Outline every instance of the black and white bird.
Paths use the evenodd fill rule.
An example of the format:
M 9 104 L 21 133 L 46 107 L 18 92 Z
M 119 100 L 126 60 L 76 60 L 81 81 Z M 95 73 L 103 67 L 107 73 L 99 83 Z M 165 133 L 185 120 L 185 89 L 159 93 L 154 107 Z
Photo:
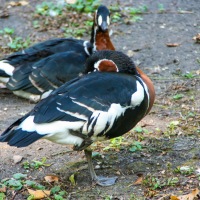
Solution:
M 92 29 L 90 42 L 71 38 L 61 38 L 49 40 L 37 44 L 20 52 L 15 53 L 0 61 L 0 81 L 6 83 L 6 87 L 14 93 L 19 96 L 30 100 L 36 102 L 48 95 L 51 91 L 79 75 L 84 69 L 85 62 L 89 55 L 96 51 L 108 49 L 113 50 L 115 49 L 110 39 L 108 28 L 110 24 L 110 13 L 106 6 L 100 5 L 94 15 L 94 19 Z
M 116 51 L 99 51 L 90 56 L 86 63 L 86 72 L 96 71 L 74 79 L 66 83 L 52 92 L 49 96 L 38 103 L 33 110 L 15 122 L 8 128 L 3 133 L 0 137 L 0 142 L 7 142 L 10 146 L 25 147 L 42 138 L 57 143 L 65 145 L 69 144 L 74 145 L 74 150 L 84 150 L 87 160 L 92 180 L 99 185 L 106 186 L 114 184 L 117 177 L 110 178 L 98 177 L 95 172 L 92 163 L 91 150 L 89 146 L 94 142 L 98 141 L 102 141 L 120 136 L 131 130 L 150 110 L 153 104 L 155 96 L 154 87 L 150 79 L 143 73 L 138 73 L 137 69 L 131 59 L 123 53 Z M 142 76 L 147 78 L 143 80 Z

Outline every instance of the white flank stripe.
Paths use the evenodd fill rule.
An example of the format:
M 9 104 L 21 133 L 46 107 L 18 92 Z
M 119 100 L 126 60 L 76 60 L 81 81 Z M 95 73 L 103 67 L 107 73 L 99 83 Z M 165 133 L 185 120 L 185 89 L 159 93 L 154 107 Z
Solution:
M 0 62 L 0 69 L 4 71 L 4 72 L 10 76 L 14 75 L 13 74 L 13 70 L 16 69 L 11 65 L 9 64 L 7 60 L 3 60 L 1 61 Z
M 85 120 L 86 121 L 88 119 L 87 116 L 83 115 L 80 114 L 76 112 L 76 113 L 71 112 L 63 110 L 58 107 L 57 106 L 57 110 L 60 110 L 58 111 L 63 112 L 67 114 L 68 115 L 70 115 L 79 119 Z
M 108 111 L 107 112 L 103 111 L 96 111 L 92 114 L 91 118 L 93 118 L 93 119 L 90 125 L 89 124 L 88 132 L 92 131 L 92 126 L 95 121 L 96 120 L 97 120 L 93 130 L 94 132 L 93 140 L 95 140 L 95 136 L 97 135 L 104 130 L 108 122 L 109 124 L 109 126 L 106 131 L 109 131 L 113 125 L 114 121 L 120 116 L 125 114 L 124 113 L 128 107 L 123 107 L 119 104 L 111 104 L 111 105 Z M 88 123 L 84 125 L 83 132 L 84 133 L 86 132 L 87 134 L 87 127 Z
M 136 81 L 137 86 L 137 90 L 133 95 L 132 93 L 131 101 L 131 105 L 134 107 L 139 106 L 143 100 L 144 98 L 144 89 L 140 83 L 139 81 Z
M 60 121 L 56 121 L 49 123 L 37 124 L 33 122 L 34 118 L 34 116 L 29 116 L 22 122 L 18 128 L 19 130 L 20 128 L 24 131 L 32 132 L 36 131 L 38 134 L 43 135 L 47 134 L 44 138 L 59 144 L 66 144 L 79 145 L 82 143 L 83 139 L 80 139 L 82 138 L 70 134 L 69 131 L 70 129 L 75 131 L 80 129 L 83 125 L 83 122 L 74 122 Z

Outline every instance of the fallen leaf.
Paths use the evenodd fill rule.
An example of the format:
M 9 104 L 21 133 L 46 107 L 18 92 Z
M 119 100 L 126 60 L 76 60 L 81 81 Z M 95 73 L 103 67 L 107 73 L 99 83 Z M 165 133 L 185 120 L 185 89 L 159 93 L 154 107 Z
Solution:
M 142 184 L 143 178 L 143 176 L 139 177 L 133 184 L 134 185 L 138 185 Z
M 127 186 L 129 187 L 133 185 L 141 185 L 143 180 L 143 175 L 140 175 L 138 179 L 133 183 L 132 183 L 129 185 Z
M 199 189 L 197 188 L 195 189 L 191 192 L 191 193 L 187 195 L 184 195 L 177 197 L 181 200 L 194 200 L 195 196 L 196 198 L 199 192 Z
M 166 43 L 166 46 L 169 47 L 176 47 L 181 45 L 178 43 Z
M 50 191 L 48 190 L 34 190 L 28 189 L 29 194 L 33 195 L 35 197 L 32 199 L 42 199 L 46 197 L 50 196 Z
M 21 5 L 22 6 L 28 5 L 30 3 L 26 1 L 21 0 L 23 1 L 19 1 L 19 2 Z
M 196 43 L 200 43 L 200 33 L 198 34 L 197 35 L 193 37 L 193 41 L 194 39 Z
M 1 189 L 0 187 L 0 192 L 1 192 L 5 193 L 6 191 L 6 187 L 2 187 Z
M 5 10 L 1 10 L 0 13 L 0 18 L 5 18 L 9 16 L 9 13 L 7 9 L 3 9 Z
M 169 200 L 171 195 L 169 194 L 166 195 L 158 199 L 159 200 Z
M 65 3 L 71 4 L 75 4 L 77 0 L 64 0 L 67 2 Z
M 22 1 L 24 0 L 17 2 L 11 1 L 9 4 L 9 5 L 14 7 L 15 6 L 24 6 L 30 4 L 26 1 Z
M 127 54 L 129 57 L 133 57 L 135 53 L 134 51 L 130 50 L 128 50 Z
M 196 198 L 199 193 L 199 189 L 197 188 L 195 189 L 190 193 L 186 195 L 176 196 L 172 196 L 171 195 L 170 200 L 194 200 L 195 196 Z
M 59 178 L 57 176 L 53 175 L 48 175 L 50 176 L 45 176 L 45 178 L 44 178 L 46 181 L 51 183 L 52 182 L 58 182 Z
M 19 155 L 14 155 L 13 158 L 15 164 L 16 164 L 22 161 L 23 157 Z
M 77 185 L 76 184 L 75 179 L 75 174 L 72 174 L 69 178 L 69 179 L 73 186 Z
M 176 196 L 172 196 L 171 195 L 170 200 L 181 200 Z
M 197 70 L 196 73 L 198 75 L 200 75 L 200 70 Z

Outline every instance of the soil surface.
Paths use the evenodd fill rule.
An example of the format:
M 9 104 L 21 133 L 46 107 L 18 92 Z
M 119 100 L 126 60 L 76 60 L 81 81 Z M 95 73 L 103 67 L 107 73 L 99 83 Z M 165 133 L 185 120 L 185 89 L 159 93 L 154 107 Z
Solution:
M 200 7 L 199 0 L 142 0 L 138 1 L 128 0 L 119 2 L 122 14 L 121 21 L 110 24 L 113 32 L 111 37 L 116 49 L 122 51 L 130 56 L 140 68 L 146 72 L 154 83 L 156 91 L 156 100 L 153 108 L 149 115 L 142 120 L 135 129 L 124 135 L 121 142 L 115 141 L 113 145 L 108 141 L 96 144 L 92 147 L 98 156 L 93 159 L 97 174 L 108 176 L 119 176 L 115 186 L 103 187 L 92 185 L 83 152 L 73 152 L 70 147 L 61 146 L 44 140 L 38 141 L 28 147 L 19 149 L 7 145 L 3 143 L 0 144 L 0 181 L 6 178 L 11 179 L 15 173 L 27 174 L 27 179 L 45 185 L 49 190 L 53 187 L 55 183 L 45 184 L 44 177 L 49 174 L 54 174 L 59 178 L 59 182 L 55 184 L 60 185 L 67 193 L 63 199 L 92 199 L 105 200 L 114 199 L 126 200 L 133 199 L 139 200 L 148 199 L 170 199 L 170 195 L 178 196 L 191 193 L 194 189 L 199 188 L 200 180 L 200 142 L 199 138 L 200 130 L 200 45 L 192 38 L 200 32 Z M 31 0 L 28 5 L 9 6 L 10 1 L 3 1 L 0 6 L 0 30 L 9 27 L 15 29 L 15 35 L 24 38 L 28 36 L 34 43 L 54 37 L 63 37 L 63 33 L 60 27 L 54 26 L 41 31 L 33 27 L 33 15 L 36 5 L 44 2 L 40 0 Z M 23 99 L 18 98 L 6 89 L 0 89 L 0 132 L 4 131 L 10 124 L 33 108 L 34 104 Z M 8 186 L 6 194 L 8 199 L 22 200 L 28 197 L 27 187 L 14 193 Z M 133 21 L 131 16 L 122 11 L 129 7 L 142 8 L 143 5 L 148 9 L 136 17 Z M 49 166 L 42 166 L 38 169 L 32 168 L 25 169 L 23 162 L 41 161 L 45 157 Z M 0 58 L 11 52 L 6 46 L 7 38 L 0 34 L 0 47 L 6 51 L 0 52 Z M 68 178 L 75 173 L 75 186 Z M 22 161 L 13 161 L 16 156 L 22 157 Z M 101 1 L 109 6 L 112 1 Z M 85 34 L 83 38 L 89 40 L 90 35 Z M 52 195 L 49 199 L 55 199 Z

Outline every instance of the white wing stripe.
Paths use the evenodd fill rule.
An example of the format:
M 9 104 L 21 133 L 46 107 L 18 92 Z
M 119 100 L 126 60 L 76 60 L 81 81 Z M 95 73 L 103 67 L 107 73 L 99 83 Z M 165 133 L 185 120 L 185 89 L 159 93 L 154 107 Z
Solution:
M 82 103 L 72 100 L 72 102 L 73 102 L 78 105 L 84 107 L 90 111 L 93 112 L 95 112 L 95 108 L 94 110 L 93 108 L 86 105 Z M 72 99 L 71 96 L 70 98 Z
M 74 117 L 78 118 L 79 119 L 87 121 L 88 117 L 87 119 L 87 116 L 83 115 L 80 114 L 76 112 L 76 113 L 71 112 L 63 110 L 58 107 L 57 106 L 57 110 L 59 110 L 61 112 L 67 113 L 66 114 L 71 116 Z

